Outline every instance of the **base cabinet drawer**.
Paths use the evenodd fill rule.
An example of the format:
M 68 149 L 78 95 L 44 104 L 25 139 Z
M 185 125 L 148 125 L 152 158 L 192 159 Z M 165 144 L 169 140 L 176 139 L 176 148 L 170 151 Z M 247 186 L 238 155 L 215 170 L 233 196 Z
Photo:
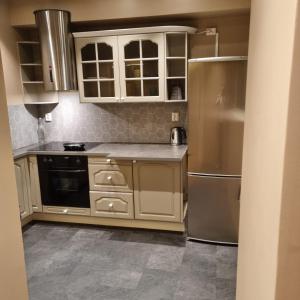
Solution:
M 133 188 L 132 177 L 132 165 L 124 164 L 118 164 L 113 165 L 103 164 L 89 164 L 89 174 L 90 190 L 93 191 L 119 192 L 132 192 Z
M 43 212 L 46 213 L 62 214 L 69 215 L 81 215 L 90 216 L 91 214 L 91 210 L 88 208 L 67 207 L 49 206 L 43 206 Z
M 91 211 L 91 216 L 107 217 L 118 218 L 133 219 L 134 218 L 133 203 L 133 193 L 122 193 L 108 192 L 104 192 L 90 191 Z

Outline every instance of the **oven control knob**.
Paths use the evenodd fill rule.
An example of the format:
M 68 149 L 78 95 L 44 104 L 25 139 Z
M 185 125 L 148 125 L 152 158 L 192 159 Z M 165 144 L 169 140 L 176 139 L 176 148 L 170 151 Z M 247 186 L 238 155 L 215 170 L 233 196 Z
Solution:
M 51 163 L 53 162 L 53 159 L 52 158 L 48 158 L 48 162 Z
M 77 165 L 78 164 L 82 163 L 81 162 L 81 161 L 78 157 L 76 160 Z
M 48 161 L 46 157 L 44 157 L 43 160 L 44 163 L 48 163 L 46 162 Z

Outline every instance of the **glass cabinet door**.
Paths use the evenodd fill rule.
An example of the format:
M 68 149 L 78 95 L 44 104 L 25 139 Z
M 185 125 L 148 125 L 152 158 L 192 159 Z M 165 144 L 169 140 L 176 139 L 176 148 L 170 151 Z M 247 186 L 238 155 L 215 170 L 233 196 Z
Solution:
M 76 39 L 76 54 L 79 90 L 81 102 L 115 102 L 120 101 L 120 88 L 119 77 L 118 54 L 118 44 L 117 37 L 113 36 L 107 37 L 83 38 Z
M 156 34 L 127 35 L 118 37 L 119 47 L 120 76 L 121 94 L 121 100 L 129 102 L 140 101 L 164 101 L 164 45 L 163 34 Z

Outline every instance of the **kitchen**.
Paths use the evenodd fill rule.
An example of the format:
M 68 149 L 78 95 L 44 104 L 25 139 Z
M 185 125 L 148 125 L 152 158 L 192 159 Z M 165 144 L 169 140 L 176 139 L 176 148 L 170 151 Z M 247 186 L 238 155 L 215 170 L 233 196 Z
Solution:
M 85 11 L 79 4 L 38 3 L 34 0 L 20 2 L 16 0 L 3 6 L 8 12 L 6 40 L 8 46 L 1 53 L 16 182 L 21 226 L 23 238 L 28 286 L 31 299 L 236 299 L 237 257 L 239 240 L 240 204 L 243 195 L 242 180 L 243 140 L 250 17 L 250 2 L 236 3 L 232 1 L 217 7 L 195 1 L 190 7 L 184 5 L 172 8 L 162 5 L 162 12 L 150 13 L 149 5 L 139 6 L 128 0 L 123 17 L 116 17 L 122 6 L 115 12 L 98 12 L 89 6 Z M 90 0 L 94 6 L 103 8 L 104 1 Z
M 144 26 L 132 24 L 127 28 L 120 23 L 107 31 L 105 25 L 85 24 L 83 32 L 80 24 L 76 25 L 76 32 L 67 31 L 71 26 L 72 15 L 68 12 L 55 10 L 33 12 L 37 29 L 18 27 L 16 31 L 25 106 L 19 111 L 20 107 L 8 106 L 14 151 L 21 217 L 24 228 L 25 255 L 28 266 L 29 293 L 33 299 L 64 298 L 66 291 L 73 297 L 83 297 L 84 287 L 79 283 L 71 291 L 60 286 L 69 277 L 76 282 L 86 275 L 81 269 L 89 265 L 84 256 L 73 254 L 81 264 L 61 258 L 65 250 L 53 248 L 53 242 L 64 248 L 59 233 L 70 230 L 69 247 L 81 249 L 84 235 L 95 237 L 102 231 L 112 234 L 108 243 L 87 239 L 100 246 L 93 263 L 96 272 L 88 285 L 93 286 L 100 268 L 108 269 L 98 276 L 99 286 L 95 294 L 85 293 L 86 298 L 104 295 L 108 288 L 112 295 L 120 290 L 129 297 L 167 297 L 199 299 L 207 297 L 233 297 L 235 289 L 236 248 L 217 244 L 237 244 L 238 234 L 238 195 L 240 187 L 239 182 L 227 201 L 223 197 L 205 211 L 197 206 L 199 196 L 187 198 L 194 190 L 195 172 L 202 172 L 196 153 L 203 151 L 192 146 L 199 137 L 197 131 L 190 134 L 187 142 L 185 129 L 194 128 L 198 121 L 198 116 L 192 117 L 193 110 L 202 111 L 219 97 L 228 97 L 233 104 L 244 101 L 244 91 L 249 15 L 245 13 L 183 21 L 198 26 L 173 25 L 168 21 L 161 26 Z M 163 279 L 191 266 L 186 260 L 201 266 L 187 282 L 179 278 L 179 285 L 169 290 L 169 279 Z M 123 259 L 131 261 L 132 254 L 143 256 L 144 260 L 136 266 L 128 265 L 116 255 L 111 243 L 117 243 L 117 247 L 132 249 L 134 243 L 140 251 L 134 250 Z M 238 46 L 225 50 L 227 31 L 238 31 L 243 26 Z M 152 285 L 153 293 L 143 289 L 143 282 L 154 273 L 162 280 L 157 291 Z M 202 107 L 198 107 L 197 86 L 203 90 L 206 84 L 209 100 Z M 216 243 L 201 250 L 201 245 L 191 241 L 186 242 L 185 235 L 190 239 L 209 240 Z M 94 230 L 79 227 L 74 236 L 74 224 L 89 224 L 101 226 L 96 235 Z M 198 254 L 209 261 L 209 268 L 203 272 Z M 70 275 L 57 282 L 54 278 L 70 269 Z M 201 70 L 213 75 L 201 84 Z M 212 119 L 202 115 L 200 131 Z M 213 190 L 226 193 L 227 185 L 213 186 Z M 223 216 L 213 219 L 214 211 L 225 210 Z M 104 258 L 101 249 L 106 245 L 111 254 Z M 206 277 L 198 289 L 194 282 L 198 278 Z M 92 246 L 83 253 L 90 256 L 96 250 Z M 44 242 L 39 240 L 32 244 L 41 233 L 46 234 Z M 23 118 L 31 119 L 32 124 L 25 128 Z M 237 80 L 226 83 L 235 72 Z M 56 39 L 57 29 L 66 30 Z M 208 224 L 202 223 L 210 213 L 211 218 Z M 238 29 L 230 27 L 231 21 L 239 25 Z M 43 271 L 47 260 L 49 264 L 49 272 Z M 221 117 L 216 123 L 217 128 L 224 121 Z M 44 223 L 40 221 L 59 222 L 59 225 Z M 211 69 L 208 65 L 219 66 L 220 70 Z M 46 247 L 56 252 L 47 255 Z M 196 184 L 198 194 L 204 188 Z M 168 252 L 171 258 L 160 258 Z M 207 56 L 209 61 L 196 61 Z M 56 290 L 59 286 L 64 291 L 60 294 Z M 237 89 L 231 95 L 226 90 Z M 219 223 L 221 228 L 210 229 Z M 188 155 L 186 143 L 191 145 Z M 71 242 L 79 234 L 79 241 Z M 213 161 L 220 166 L 223 161 Z M 106 258 L 112 262 L 107 266 Z M 217 137 L 219 128 L 213 134 Z M 192 181 L 192 189 L 187 185 Z M 207 49 L 201 47 L 205 42 Z M 27 238 L 30 242 L 26 249 Z

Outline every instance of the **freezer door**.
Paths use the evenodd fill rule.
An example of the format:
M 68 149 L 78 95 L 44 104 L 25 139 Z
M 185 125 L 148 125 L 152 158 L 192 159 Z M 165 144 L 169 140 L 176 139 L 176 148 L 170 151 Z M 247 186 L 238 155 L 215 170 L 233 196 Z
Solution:
M 241 171 L 244 119 L 245 94 L 246 74 L 246 61 L 235 61 L 233 62 L 205 62 L 189 63 L 189 104 L 188 108 L 189 112 L 189 135 L 188 133 L 189 157 L 188 168 L 189 172 L 212 174 L 240 175 Z
M 188 237 L 201 240 L 225 243 L 238 243 L 239 212 L 239 203 L 241 178 L 225 177 L 191 176 L 188 176 L 188 184 L 189 188 L 188 193 Z

